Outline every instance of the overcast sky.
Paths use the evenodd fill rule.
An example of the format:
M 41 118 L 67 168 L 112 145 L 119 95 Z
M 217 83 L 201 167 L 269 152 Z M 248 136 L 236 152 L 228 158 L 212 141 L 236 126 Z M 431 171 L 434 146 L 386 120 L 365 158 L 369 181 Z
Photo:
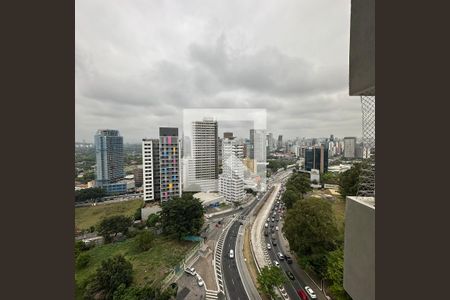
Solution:
M 96 130 L 102 128 L 118 129 L 124 137 L 124 142 L 138 142 L 145 137 L 156 137 L 160 126 L 182 126 L 182 109 L 188 108 L 267 108 L 267 127 L 275 135 L 282 134 L 287 137 L 361 136 L 361 117 L 359 97 L 348 97 L 348 75 L 350 0 L 213 0 L 180 0 L 176 1 L 138 0 L 119 1 L 107 0 L 76 0 L 76 58 L 76 141 L 92 142 Z

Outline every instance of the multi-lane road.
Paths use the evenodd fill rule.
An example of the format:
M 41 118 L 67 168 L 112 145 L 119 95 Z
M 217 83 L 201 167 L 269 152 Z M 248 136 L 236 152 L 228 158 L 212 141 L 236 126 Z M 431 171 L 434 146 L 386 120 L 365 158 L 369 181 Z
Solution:
M 252 211 L 259 202 L 264 200 L 266 195 L 260 193 L 257 198 L 253 203 L 236 213 L 237 217 L 236 221 L 231 225 L 225 239 L 222 254 L 222 270 L 225 286 L 225 292 L 228 299 L 244 300 L 249 298 L 245 289 L 244 284 L 240 275 L 236 260 L 237 258 L 236 250 L 237 236 L 241 225 L 242 227 L 242 222 Z M 287 177 L 290 171 L 275 175 L 273 181 L 276 182 L 281 181 Z M 229 255 L 230 250 L 234 250 L 234 258 L 230 258 Z M 270 186 L 268 190 L 270 192 Z

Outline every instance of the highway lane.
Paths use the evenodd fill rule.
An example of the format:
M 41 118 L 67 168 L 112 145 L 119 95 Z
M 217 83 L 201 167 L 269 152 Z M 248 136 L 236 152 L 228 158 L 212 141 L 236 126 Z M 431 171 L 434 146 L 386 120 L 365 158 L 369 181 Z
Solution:
M 236 263 L 236 257 L 232 258 L 229 257 L 229 253 L 231 248 L 235 253 L 236 246 L 237 236 L 240 225 L 241 226 L 239 221 L 235 221 L 231 226 L 225 239 L 224 244 L 222 258 L 222 272 L 224 277 L 225 287 L 226 294 L 228 299 L 245 300 L 249 299 L 247 295 L 239 274 Z
M 249 299 L 246 292 L 236 264 L 236 257 L 232 259 L 229 258 L 229 252 L 232 248 L 236 255 L 236 251 L 237 235 L 242 222 L 262 199 L 264 199 L 265 194 L 260 194 L 250 205 L 240 210 L 231 212 L 230 213 L 235 213 L 238 215 L 238 219 L 231 226 L 224 241 L 222 256 L 222 272 L 225 285 L 225 291 L 228 299 L 237 300 Z M 288 176 L 290 171 L 283 171 L 274 178 L 274 182 L 282 181 Z M 266 193 L 270 191 L 269 187 Z
M 226 293 L 228 299 L 232 299 L 241 300 L 249 299 L 246 292 L 239 273 L 236 262 L 236 253 L 237 235 L 242 222 L 259 202 L 259 200 L 253 200 L 253 202 L 248 206 L 237 212 L 238 218 L 231 226 L 225 238 L 224 243 L 222 255 L 222 272 L 225 285 L 225 289 Z M 230 249 L 234 250 L 235 257 L 231 259 L 229 256 Z

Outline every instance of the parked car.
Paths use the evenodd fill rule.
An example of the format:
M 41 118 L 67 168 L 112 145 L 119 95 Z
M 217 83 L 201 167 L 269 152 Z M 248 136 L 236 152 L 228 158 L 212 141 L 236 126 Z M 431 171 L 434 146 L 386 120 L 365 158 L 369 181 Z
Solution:
M 280 252 L 277 253 L 279 259 L 282 260 L 284 260 L 284 255 Z
M 276 267 L 279 267 L 279 262 L 275 260 L 273 262 Z
M 197 274 L 197 280 L 198 286 L 202 287 L 204 284 L 204 282 L 200 276 L 200 275 Z
M 231 249 L 229 253 L 229 256 L 231 259 L 234 258 L 234 250 Z
M 292 272 L 288 271 L 286 271 L 286 275 L 287 275 L 289 279 L 294 280 L 295 280 L 295 277 Z
M 276 225 L 275 230 L 278 231 L 279 229 L 278 225 L 277 227 Z
M 276 240 L 272 240 L 272 244 L 273 246 L 277 246 L 277 244 Z
M 317 299 L 317 297 L 313 290 L 308 286 L 305 286 L 305 289 L 307 293 L 308 293 L 312 300 L 313 299 Z
M 271 246 L 269 242 L 267 245 L 267 249 L 270 250 L 271 250 Z
M 185 268 L 185 272 L 191 275 L 196 276 L 197 274 L 195 268 L 191 267 L 192 268 L 187 267 L 189 268 Z
M 266 221 L 265 225 L 265 228 L 268 228 L 268 223 Z
M 302 300 L 309 300 L 307 295 L 303 290 L 299 289 L 298 291 L 297 289 L 297 292 L 299 296 Z

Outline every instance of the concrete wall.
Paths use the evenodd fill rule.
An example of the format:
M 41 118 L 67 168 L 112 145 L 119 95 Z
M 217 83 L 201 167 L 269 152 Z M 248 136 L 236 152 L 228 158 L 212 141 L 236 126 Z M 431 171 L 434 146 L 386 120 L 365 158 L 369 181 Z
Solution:
M 351 196 L 346 198 L 345 225 L 344 258 L 344 288 L 353 300 L 375 300 L 375 207 L 366 202 L 374 202 L 373 197 L 353 197 Z
M 368 94 L 367 91 L 375 88 L 375 0 L 351 0 L 350 51 L 350 57 L 349 62 L 350 66 L 349 75 L 349 95 L 354 96 L 364 94 L 374 96 L 374 91 Z

